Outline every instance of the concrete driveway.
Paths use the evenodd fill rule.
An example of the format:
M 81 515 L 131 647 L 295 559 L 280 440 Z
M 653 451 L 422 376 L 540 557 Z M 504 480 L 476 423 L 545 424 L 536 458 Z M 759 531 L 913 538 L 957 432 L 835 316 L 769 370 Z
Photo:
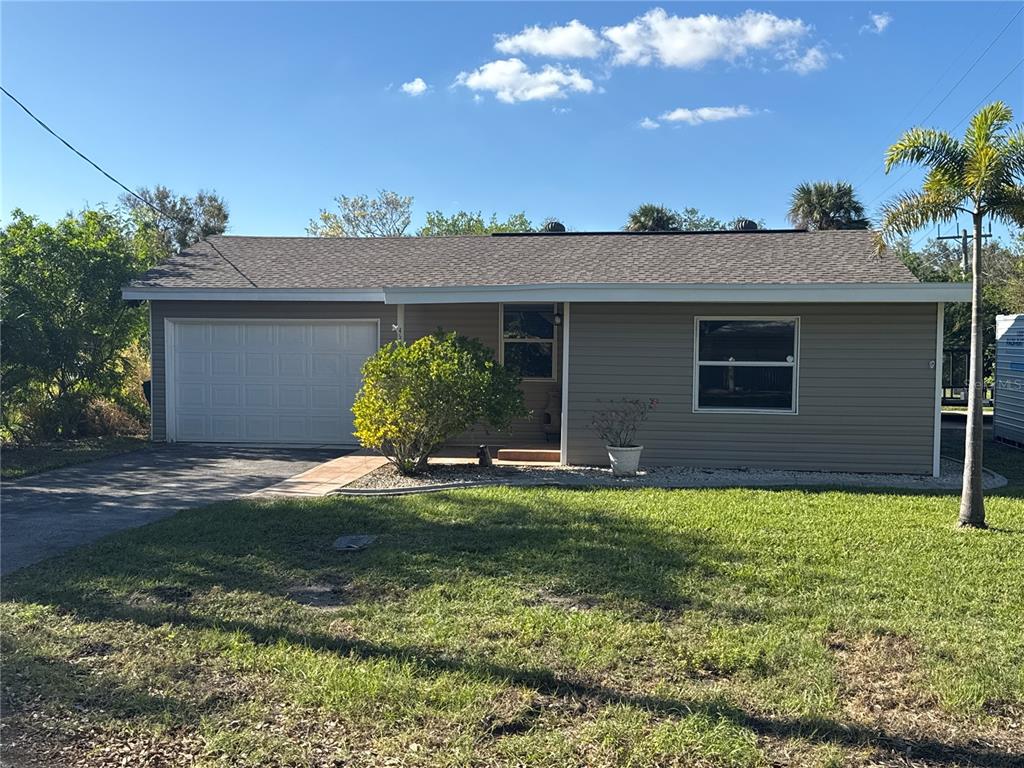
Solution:
M 336 449 L 257 448 L 174 445 L 129 453 L 4 483 L 0 489 L 0 573 L 7 573 L 123 529 L 143 525 L 185 508 L 221 501 L 257 491 L 345 453 Z

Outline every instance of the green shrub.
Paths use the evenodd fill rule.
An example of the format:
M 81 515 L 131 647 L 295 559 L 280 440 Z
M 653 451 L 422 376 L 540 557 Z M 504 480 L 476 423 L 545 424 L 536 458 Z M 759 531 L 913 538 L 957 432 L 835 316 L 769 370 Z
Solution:
M 381 348 L 363 367 L 363 385 L 354 402 L 355 435 L 363 446 L 381 452 L 404 474 L 415 474 L 426 466 L 428 458 L 447 441 L 477 424 L 499 431 L 508 429 L 513 418 L 526 415 L 518 377 L 495 361 L 493 352 L 477 340 L 439 331 L 412 343 L 394 342 Z
M 16 209 L 6 227 L 0 229 L 0 321 L 3 331 L 0 341 L 0 375 L 3 379 L 0 425 L 4 438 L 46 439 L 74 437 L 82 423 L 86 406 L 98 398 L 116 401 L 142 419 L 146 411 L 130 401 L 131 392 L 122 394 L 128 369 L 139 366 L 137 353 L 132 357 L 132 346 L 145 331 L 146 309 L 130 305 L 121 299 L 121 287 L 146 266 L 144 259 L 133 247 L 124 223 L 110 212 L 89 209 L 76 216 L 69 214 L 51 226 Z

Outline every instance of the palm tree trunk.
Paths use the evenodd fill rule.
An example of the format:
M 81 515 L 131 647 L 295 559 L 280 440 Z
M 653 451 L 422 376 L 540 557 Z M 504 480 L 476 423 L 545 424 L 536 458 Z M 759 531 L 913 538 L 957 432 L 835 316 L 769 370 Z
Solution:
M 963 483 L 958 526 L 963 527 L 986 528 L 982 485 L 983 421 L 982 411 L 983 385 L 982 290 L 981 250 L 982 246 L 982 213 L 976 212 L 973 217 L 974 230 L 972 276 L 971 356 L 970 361 L 968 405 Z

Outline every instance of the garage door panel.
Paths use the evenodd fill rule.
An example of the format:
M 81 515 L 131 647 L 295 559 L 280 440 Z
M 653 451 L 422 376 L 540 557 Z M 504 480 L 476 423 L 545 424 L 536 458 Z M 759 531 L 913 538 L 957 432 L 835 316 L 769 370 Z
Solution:
M 342 399 L 342 390 L 340 386 L 315 386 L 310 388 L 310 403 L 312 408 L 333 411 L 339 411 L 343 408 Z
M 212 376 L 224 376 L 237 377 L 241 371 L 241 355 L 237 352 L 218 351 L 210 353 L 210 372 Z
M 278 392 L 278 406 L 282 409 L 306 409 L 308 405 L 307 387 L 303 386 L 292 386 L 282 385 L 277 388 Z
M 181 348 L 187 348 L 206 345 L 209 328 L 208 326 L 196 324 L 176 324 L 175 343 Z
M 343 432 L 342 420 L 337 418 L 331 419 L 311 419 L 310 427 L 314 439 L 329 442 L 337 442 L 342 440 L 347 437 L 351 439 L 351 435 L 345 435 Z
M 361 366 L 377 347 L 377 323 L 348 321 L 252 321 L 228 319 L 195 321 L 172 320 L 174 349 L 169 350 L 169 424 L 173 426 L 172 439 L 184 441 L 353 444 L 351 406 L 361 383 Z
M 209 417 L 210 429 L 210 439 L 217 441 L 232 441 L 237 440 L 242 437 L 241 428 L 241 416 L 234 414 L 215 414 Z
M 210 405 L 216 408 L 237 408 L 242 405 L 241 398 L 241 385 L 233 384 L 213 384 L 210 388 Z
M 344 327 L 346 338 L 344 345 L 351 349 L 375 349 L 377 341 L 376 338 L 377 331 L 376 327 L 368 324 L 353 324 Z
M 207 394 L 208 386 L 201 383 L 181 383 L 177 386 L 176 397 L 176 403 L 185 408 L 204 408 L 208 405 Z
M 234 324 L 219 323 L 210 326 L 210 346 L 215 349 L 220 349 L 235 350 L 242 344 L 242 326 Z
M 293 325 L 279 326 L 277 330 L 277 345 L 283 348 L 298 349 L 304 349 L 308 343 L 308 329 L 305 325 Z
M 277 356 L 277 366 L 279 375 L 283 377 L 303 379 L 307 377 L 307 354 L 284 353 Z
M 311 376 L 318 379 L 323 378 L 338 379 L 342 376 L 343 372 L 347 373 L 347 365 L 343 356 L 339 354 L 317 353 L 313 353 L 310 358 L 311 366 Z
M 176 354 L 175 359 L 175 370 L 185 376 L 201 376 L 206 374 L 208 355 L 205 353 L 193 353 L 181 352 Z
M 335 325 L 316 325 L 311 327 L 311 347 L 318 350 L 325 349 L 337 349 L 346 345 L 345 334 L 345 326 Z
M 245 355 L 245 375 L 248 377 L 270 377 L 275 374 L 274 357 L 272 353 L 257 353 L 247 352 Z
M 271 324 L 253 323 L 248 323 L 243 326 L 244 330 L 244 343 L 246 347 L 270 347 L 274 345 L 276 340 L 275 326 Z
M 244 416 L 244 432 L 245 436 L 248 440 L 264 442 L 273 442 L 275 433 L 275 417 L 271 415 L 260 416 L 250 415 Z
M 244 406 L 247 408 L 257 408 L 261 409 L 274 407 L 274 386 L 267 384 L 244 384 Z
M 175 421 L 176 432 L 179 439 L 187 441 L 192 440 L 200 441 L 208 439 L 206 425 L 206 417 L 197 415 L 178 415 Z

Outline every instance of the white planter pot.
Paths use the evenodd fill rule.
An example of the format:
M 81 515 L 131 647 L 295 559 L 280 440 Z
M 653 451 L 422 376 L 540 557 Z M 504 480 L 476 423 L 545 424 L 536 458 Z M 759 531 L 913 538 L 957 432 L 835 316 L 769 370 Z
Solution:
M 631 447 L 620 447 L 606 446 L 610 460 L 612 472 L 614 476 L 632 476 L 636 474 L 638 469 L 641 454 L 643 446 Z

